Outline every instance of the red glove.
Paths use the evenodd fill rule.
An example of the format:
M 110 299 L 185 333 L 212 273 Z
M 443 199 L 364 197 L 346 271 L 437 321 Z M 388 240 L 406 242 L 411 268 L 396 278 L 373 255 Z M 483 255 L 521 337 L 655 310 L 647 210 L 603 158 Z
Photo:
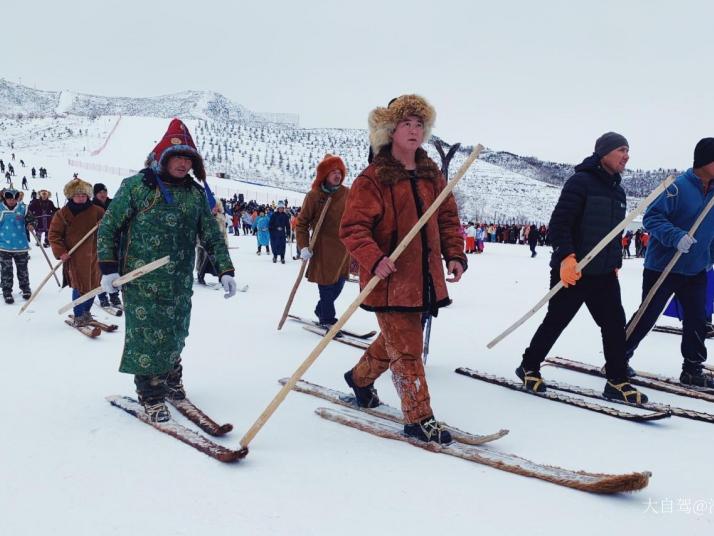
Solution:
M 575 285 L 577 281 L 581 278 L 582 274 L 577 271 L 577 261 L 574 253 L 562 259 L 560 267 L 560 278 L 565 288 Z

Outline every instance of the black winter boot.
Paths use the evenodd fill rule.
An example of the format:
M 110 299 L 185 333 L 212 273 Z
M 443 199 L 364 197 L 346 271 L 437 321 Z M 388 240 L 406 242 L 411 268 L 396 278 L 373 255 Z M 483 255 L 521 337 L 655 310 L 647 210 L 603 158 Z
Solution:
M 151 422 L 166 422 L 170 420 L 170 414 L 165 403 L 166 389 L 166 382 L 167 374 L 161 375 L 135 375 L 135 384 L 139 401 L 144 407 L 146 414 Z
M 710 389 L 714 389 L 714 378 L 710 375 L 708 375 L 701 371 L 695 373 L 693 372 L 682 371 L 680 377 L 680 381 L 683 385 L 688 386 Z
M 644 394 L 640 392 L 625 380 L 608 380 L 605 385 L 603 396 L 607 398 L 636 404 L 640 404 L 648 402 L 648 397 Z
M 366 408 L 373 408 L 379 406 L 381 402 L 380 401 L 376 390 L 373 383 L 363 387 L 358 387 L 354 382 L 352 376 L 352 371 L 351 369 L 344 374 L 345 381 L 355 394 L 356 399 L 358 406 Z
M 107 297 L 106 293 L 104 293 L 99 295 L 99 297 L 100 307 L 105 308 L 109 307 L 110 305 L 109 299 Z
M 526 371 L 522 365 L 517 368 L 515 372 L 518 377 L 523 383 L 526 390 L 541 393 L 546 392 L 547 388 L 546 384 L 543 381 L 539 371 Z
M 117 307 L 122 307 L 122 304 L 119 296 L 119 292 L 114 292 L 116 293 L 109 294 L 109 297 L 111 305 Z
M 14 303 L 14 299 L 11 293 L 3 293 L 3 297 L 6 304 L 12 304 Z
M 182 370 L 181 359 L 179 358 L 171 371 L 168 375 L 166 383 L 167 393 L 167 397 L 172 400 L 184 400 L 186 397 L 185 389 L 182 383 Z
M 442 424 L 436 421 L 432 415 L 417 423 L 407 424 L 404 425 L 404 431 L 405 435 L 415 438 L 421 441 L 428 442 L 432 441 L 441 444 L 447 444 L 452 442 L 452 436 L 446 429 L 442 427 Z

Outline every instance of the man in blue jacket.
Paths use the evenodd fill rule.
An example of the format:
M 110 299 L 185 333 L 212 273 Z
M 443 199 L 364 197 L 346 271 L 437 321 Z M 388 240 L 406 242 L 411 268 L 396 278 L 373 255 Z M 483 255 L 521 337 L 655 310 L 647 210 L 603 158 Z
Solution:
M 644 226 L 650 234 L 650 241 L 646 253 L 644 266 L 642 295 L 643 300 L 677 251 L 683 254 L 662 283 L 627 342 L 626 357 L 631 358 L 636 348 L 653 326 L 673 293 L 678 298 L 683 312 L 683 330 L 681 350 L 684 359 L 680 379 L 683 384 L 700 387 L 714 388 L 714 380 L 703 373 L 703 364 L 708 356 L 704 342 L 707 330 L 706 301 L 707 271 L 711 269 L 714 261 L 714 211 L 709 211 L 693 237 L 687 233 L 714 193 L 714 138 L 703 138 L 695 146 L 693 167 L 681 174 L 670 187 L 647 210 L 643 219 Z
M 612 229 L 624 219 L 626 212 L 626 195 L 619 183 L 629 157 L 629 145 L 624 136 L 609 131 L 596 140 L 594 153 L 575 168 L 575 174 L 566 181 L 550 220 L 549 233 L 553 248 L 551 260 L 550 288 L 562 280 L 565 287 L 549 301 L 547 314 L 524 352 L 522 363 L 515 372 L 529 391 L 543 392 L 547 389 L 540 373 L 541 364 L 562 332 L 584 303 L 601 331 L 606 365 L 607 380 L 603 393 L 606 397 L 640 404 L 647 401 L 647 397 L 629 384 L 627 380 L 625 353 L 625 319 L 617 273 L 622 264 L 620 236 L 616 236 L 581 272 L 577 272 L 577 262 L 585 257 Z

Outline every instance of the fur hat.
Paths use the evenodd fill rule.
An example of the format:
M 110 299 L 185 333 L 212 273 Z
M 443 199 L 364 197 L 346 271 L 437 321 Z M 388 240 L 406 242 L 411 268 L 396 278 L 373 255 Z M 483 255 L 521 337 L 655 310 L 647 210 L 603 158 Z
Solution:
M 174 156 L 184 156 L 192 159 L 192 168 L 195 175 L 199 180 L 205 181 L 206 175 L 203 159 L 197 150 L 196 146 L 188 129 L 184 123 L 178 118 L 173 118 L 165 134 L 147 158 L 145 164 L 156 172 L 161 174 L 169 157 Z
M 84 194 L 91 198 L 93 194 L 93 188 L 91 184 L 79 178 L 75 178 L 70 181 L 64 186 L 64 194 L 67 199 L 69 199 L 78 194 Z
M 317 167 L 316 176 L 311 189 L 318 190 L 326 178 L 333 170 L 339 170 L 342 175 L 342 180 L 344 180 L 346 173 L 346 167 L 343 161 L 340 157 L 327 153 Z
M 417 95 L 404 95 L 392 100 L 387 107 L 377 107 L 369 113 L 368 122 L 370 144 L 374 154 L 378 154 L 382 147 L 389 144 L 392 139 L 392 135 L 399 121 L 411 115 L 419 116 L 424 121 L 424 142 L 429 141 L 436 117 L 435 109 L 422 97 Z
M 38 191 L 38 195 L 43 195 L 41 194 L 46 193 L 48 196 L 48 198 L 51 194 L 52 193 L 45 189 L 42 189 Z

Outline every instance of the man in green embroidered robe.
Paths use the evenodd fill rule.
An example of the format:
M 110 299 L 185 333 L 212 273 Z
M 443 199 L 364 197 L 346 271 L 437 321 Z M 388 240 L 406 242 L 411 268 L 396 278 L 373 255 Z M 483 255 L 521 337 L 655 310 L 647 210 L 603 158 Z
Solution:
M 214 257 L 226 298 L 234 296 L 236 289 L 234 271 L 223 236 L 211 212 L 204 189 L 195 182 L 189 173 L 192 168 L 196 177 L 205 181 L 203 161 L 186 126 L 175 118 L 162 139 L 148 156 L 145 169 L 134 176 L 125 179 L 101 222 L 98 234 L 98 255 L 104 291 L 113 289 L 113 283 L 119 276 L 167 255 L 171 258 L 167 265 L 122 286 L 126 323 L 124 349 L 119 371 L 134 374 L 138 397 L 150 419 L 155 422 L 164 422 L 171 418 L 165 404 L 166 396 L 177 400 L 186 398 L 182 383 L 181 353 L 189 332 L 196 237 L 205 243 L 207 252 Z

